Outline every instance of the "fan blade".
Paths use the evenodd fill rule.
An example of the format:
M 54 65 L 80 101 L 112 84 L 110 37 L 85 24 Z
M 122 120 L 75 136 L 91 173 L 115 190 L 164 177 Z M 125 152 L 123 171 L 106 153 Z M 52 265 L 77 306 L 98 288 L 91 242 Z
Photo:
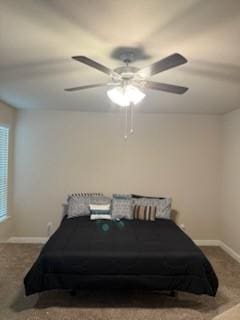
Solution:
M 150 89 L 163 91 L 177 94 L 181 94 L 185 93 L 188 89 L 189 88 L 185 87 L 174 85 L 164 83 L 160 83 L 151 81 L 145 81 L 144 83 L 144 87 Z
M 85 56 L 72 56 L 73 59 L 85 64 L 102 72 L 106 74 L 111 76 L 114 75 L 118 75 L 114 71 L 107 67 Z
M 181 55 L 177 53 L 171 55 L 148 66 L 138 71 L 137 73 L 143 76 L 148 77 L 152 76 L 159 73 L 171 68 L 181 65 L 187 62 L 187 60 Z
M 100 84 L 95 84 L 82 86 L 76 87 L 65 89 L 63 90 L 70 92 L 82 90 L 87 89 L 99 87 L 108 85 L 106 84 L 108 83 L 98 83 Z

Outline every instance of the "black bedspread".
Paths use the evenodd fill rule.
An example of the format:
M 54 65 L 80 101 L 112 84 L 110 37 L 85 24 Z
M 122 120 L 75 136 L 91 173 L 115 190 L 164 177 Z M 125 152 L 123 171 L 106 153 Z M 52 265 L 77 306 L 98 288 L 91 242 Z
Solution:
M 24 279 L 25 289 L 27 295 L 46 290 L 59 289 L 102 288 L 106 287 L 117 288 L 147 288 L 163 290 L 178 290 L 201 294 L 215 295 L 218 287 L 218 280 L 209 262 L 203 253 L 181 229 L 173 221 L 160 219 L 153 222 L 133 220 L 112 221 L 108 222 L 90 221 L 88 216 L 69 219 L 64 219 L 58 229 L 43 248 L 38 258 Z

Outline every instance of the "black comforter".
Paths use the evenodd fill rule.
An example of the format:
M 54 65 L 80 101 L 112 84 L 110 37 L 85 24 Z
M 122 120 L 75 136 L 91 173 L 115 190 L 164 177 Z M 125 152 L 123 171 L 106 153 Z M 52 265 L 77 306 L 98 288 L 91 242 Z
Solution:
M 90 221 L 88 216 L 69 219 L 64 219 L 59 227 L 43 248 L 38 258 L 24 279 L 26 295 L 52 289 L 108 288 L 147 288 L 163 290 L 177 290 L 200 294 L 215 295 L 218 287 L 218 281 L 211 265 L 203 253 L 181 229 L 173 221 L 160 219 L 153 222 L 133 220 L 112 221 L 108 222 Z

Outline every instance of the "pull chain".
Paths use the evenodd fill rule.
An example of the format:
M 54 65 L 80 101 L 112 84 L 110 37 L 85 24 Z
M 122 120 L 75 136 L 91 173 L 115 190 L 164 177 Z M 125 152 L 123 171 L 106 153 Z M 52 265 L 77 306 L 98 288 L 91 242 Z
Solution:
M 133 103 L 131 103 L 130 106 L 130 134 L 133 134 L 134 132 L 134 112 Z
M 125 125 L 124 132 L 125 130 L 124 134 L 124 138 L 126 142 L 127 141 L 128 135 L 128 108 L 126 105 L 125 110 Z
M 128 138 L 128 132 L 130 132 L 130 134 L 133 134 L 134 132 L 134 106 L 132 102 L 130 105 L 130 129 L 129 131 L 128 119 L 128 106 L 125 107 L 125 116 L 124 133 L 124 138 L 126 142 Z

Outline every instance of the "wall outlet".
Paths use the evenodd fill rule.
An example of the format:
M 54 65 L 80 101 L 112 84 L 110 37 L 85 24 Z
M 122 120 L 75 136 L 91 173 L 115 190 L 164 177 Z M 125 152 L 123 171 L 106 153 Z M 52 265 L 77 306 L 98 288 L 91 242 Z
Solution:
M 182 222 L 182 224 L 180 224 L 180 228 L 185 231 L 185 226 Z
M 49 237 L 51 235 L 52 231 L 52 222 L 48 222 L 47 225 L 47 236 Z

